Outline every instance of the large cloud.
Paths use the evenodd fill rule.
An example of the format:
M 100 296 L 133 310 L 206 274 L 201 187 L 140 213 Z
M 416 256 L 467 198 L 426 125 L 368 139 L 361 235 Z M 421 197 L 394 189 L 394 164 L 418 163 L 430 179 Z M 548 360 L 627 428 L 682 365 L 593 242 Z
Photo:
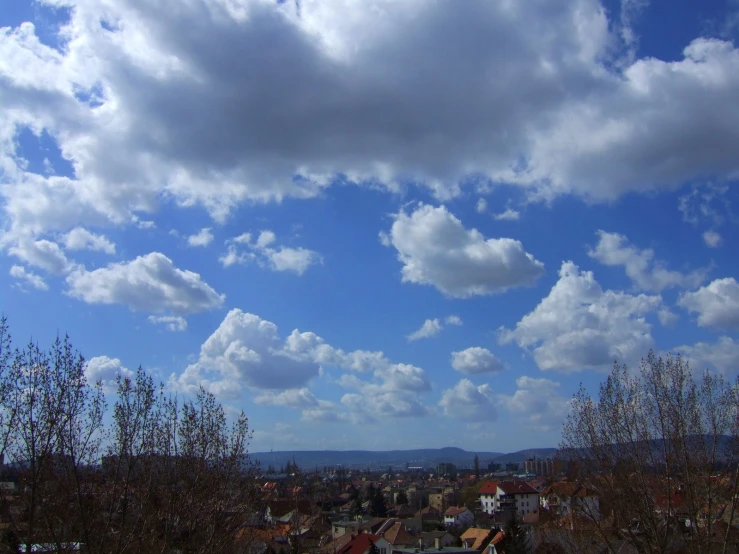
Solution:
M 462 351 L 452 352 L 451 364 L 454 369 L 462 373 L 469 374 L 476 374 L 493 372 L 503 370 L 505 366 L 495 355 L 485 348 L 479 347 L 471 347 Z
M 74 271 L 66 277 L 70 295 L 91 304 L 126 304 L 131 310 L 153 312 L 171 312 L 177 314 L 187 314 L 217 308 L 223 304 L 225 296 L 219 294 L 201 279 L 200 274 L 177 268 L 169 258 L 160 253 L 154 252 L 128 262 L 111 264 L 106 267 L 90 271 L 81 268 Z
M 202 345 L 198 361 L 190 365 L 177 379 L 176 384 L 188 390 L 193 390 L 202 382 L 215 393 L 223 395 L 238 395 L 243 386 L 261 389 L 274 389 L 281 390 L 302 387 L 319 374 L 319 367 L 312 350 L 305 345 L 295 348 L 289 343 L 280 339 L 277 326 L 273 323 L 262 319 L 256 315 L 233 309 L 226 316 L 219 326 Z
M 733 278 L 724 278 L 715 280 L 709 284 L 693 292 L 688 292 L 681 295 L 678 301 L 679 305 L 688 310 L 698 314 L 698 326 L 734 330 L 739 329 L 739 283 Z
M 504 291 L 512 287 L 532 284 L 543 272 L 543 264 L 526 252 L 520 242 L 509 238 L 487 239 L 476 229 L 466 230 L 460 221 L 443 206 L 437 207 L 422 204 L 410 215 L 402 211 L 396 215 L 389 235 L 381 235 L 382 240 L 396 248 L 399 261 L 403 262 L 402 277 L 403 282 L 432 285 L 447 295 L 461 298 Z
M 492 388 L 487 383 L 476 387 L 469 379 L 462 379 L 453 387 L 443 391 L 439 405 L 445 416 L 468 421 L 484 421 L 491 422 L 497 420 L 497 412 L 494 405 Z
M 293 330 L 285 339 L 281 339 L 276 324 L 235 308 L 228 313 L 216 331 L 203 343 L 198 360 L 186 368 L 182 374 L 170 376 L 170 386 L 185 391 L 194 391 L 201 384 L 222 397 L 238 397 L 244 388 L 262 391 L 256 398 L 257 403 L 290 407 L 302 410 L 303 419 L 314 421 L 338 421 L 347 417 L 347 410 L 355 420 L 379 416 L 400 417 L 425 415 L 427 411 L 419 399 L 419 394 L 429 391 L 432 387 L 423 369 L 407 364 L 392 363 L 382 353 L 360 350 L 347 352 L 329 345 L 316 333 Z M 316 398 L 307 386 L 312 379 L 319 376 L 321 366 L 335 367 L 352 372 L 341 375 L 337 382 L 341 387 L 359 392 L 343 395 L 341 406 Z M 371 372 L 371 380 L 363 380 L 355 375 Z
M 655 259 L 655 255 L 653 249 L 640 249 L 630 243 L 626 236 L 616 233 L 610 233 L 600 230 L 598 234 L 599 241 L 595 248 L 589 249 L 588 255 L 607 266 L 623 266 L 626 273 L 639 289 L 651 291 L 660 291 L 666 288 L 676 287 L 693 288 L 705 280 L 707 269 L 695 270 L 689 273 L 684 273 L 667 269 L 663 262 Z
M 523 419 L 527 424 L 540 431 L 548 431 L 560 428 L 570 406 L 570 400 L 560 395 L 558 391 L 560 384 L 548 379 L 520 376 L 516 381 L 517 389 L 512 396 L 498 395 L 498 403 L 505 409 L 517 420 Z
M 209 0 L 146 2 L 139 0 L 45 0 L 73 7 L 62 53 L 40 43 L 32 24 L 0 31 L 0 100 L 6 121 L 0 128 L 0 164 L 6 176 L 5 209 L 13 230 L 68 229 L 79 223 L 130 222 L 136 212 L 154 210 L 162 197 L 184 205 L 203 205 L 220 220 L 239 202 L 314 196 L 338 174 L 345 180 L 379 183 L 394 190 L 409 181 L 424 183 L 441 199 L 458 193 L 460 181 L 471 175 L 519 184 L 547 196 L 571 192 L 597 199 L 612 198 L 626 191 L 675 186 L 696 175 L 730 175 L 739 169 L 733 146 L 739 138 L 739 52 L 728 42 L 700 39 L 687 46 L 683 59 L 667 62 L 652 58 L 612 64 L 614 51 L 626 55 L 633 46 L 597 0 L 523 0 L 516 2 L 429 2 L 425 0 L 307 0 L 299 2 Z M 15 158 L 14 133 L 23 125 L 48 132 L 74 167 L 72 176 L 30 174 Z
M 672 351 L 682 354 L 689 360 L 691 365 L 696 372 L 702 372 L 707 367 L 715 369 L 726 375 L 733 377 L 739 373 L 739 343 L 726 336 L 722 336 L 716 343 L 712 344 L 704 342 L 699 342 L 693 345 L 686 345 L 675 347 Z
M 658 310 L 662 304 L 660 296 L 634 295 L 609 290 L 603 291 L 591 272 L 581 272 L 573 262 L 564 262 L 559 273 L 559 279 L 550 292 L 533 311 L 522 318 L 513 330 L 501 329 L 500 339 L 503 343 L 514 341 L 523 348 L 531 348 L 537 365 L 543 370 L 575 371 L 585 369 L 607 369 L 616 359 L 622 362 L 638 360 L 653 346 L 651 326 L 643 317 L 649 313 Z

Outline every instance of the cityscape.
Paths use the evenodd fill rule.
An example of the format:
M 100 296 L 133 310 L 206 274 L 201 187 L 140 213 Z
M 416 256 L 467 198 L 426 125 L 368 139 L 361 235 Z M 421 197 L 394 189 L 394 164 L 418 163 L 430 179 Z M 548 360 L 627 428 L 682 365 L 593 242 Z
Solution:
M 7 0 L 0 2 L 0 553 L 185 554 L 739 554 L 739 0 Z

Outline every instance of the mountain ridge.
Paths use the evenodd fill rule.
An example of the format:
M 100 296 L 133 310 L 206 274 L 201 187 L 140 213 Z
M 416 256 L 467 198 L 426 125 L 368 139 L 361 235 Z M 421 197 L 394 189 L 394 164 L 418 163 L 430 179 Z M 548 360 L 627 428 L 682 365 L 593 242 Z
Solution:
M 293 450 L 249 453 L 250 457 L 265 467 L 272 465 L 278 467 L 286 462 L 297 463 L 299 467 L 324 466 L 343 466 L 360 468 L 404 465 L 430 467 L 439 463 L 453 463 L 463 467 L 471 467 L 477 454 L 481 467 L 485 471 L 489 462 L 510 463 L 521 462 L 532 457 L 551 457 L 557 452 L 557 448 L 531 448 L 509 453 L 486 451 L 469 451 L 456 447 L 444 447 L 435 449 L 385 450 L 379 451 L 355 449 L 351 450 Z

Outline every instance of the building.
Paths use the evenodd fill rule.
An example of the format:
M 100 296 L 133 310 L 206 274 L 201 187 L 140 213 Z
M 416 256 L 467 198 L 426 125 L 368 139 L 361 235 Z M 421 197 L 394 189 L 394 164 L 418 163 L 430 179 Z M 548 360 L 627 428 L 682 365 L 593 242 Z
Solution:
M 521 519 L 528 514 L 538 514 L 539 510 L 539 493 L 532 487 L 523 481 L 509 481 L 497 483 L 497 508 L 501 511 L 514 511 Z
M 600 500 L 598 495 L 592 490 L 586 487 L 573 482 L 555 482 L 544 490 L 541 495 L 541 507 L 548 509 L 554 516 L 561 517 L 572 515 L 580 515 L 592 520 L 600 520 Z
M 550 458 L 543 459 L 531 458 L 524 461 L 524 472 L 538 476 L 549 476 L 554 474 L 555 470 L 554 460 Z
M 456 526 L 467 527 L 473 524 L 475 518 L 473 513 L 467 507 L 449 507 L 444 513 L 444 524 L 447 526 Z
M 377 554 L 391 554 L 393 549 L 389 542 L 382 536 L 366 533 L 355 536 L 343 547 L 336 551 L 336 554 L 368 554 L 373 544 L 377 549 Z
M 486 481 L 478 490 L 478 495 L 482 511 L 490 515 L 494 514 L 497 510 L 497 482 L 493 481 Z
M 436 467 L 436 473 L 442 475 L 447 475 L 454 476 L 457 472 L 457 468 L 455 464 L 451 463 L 439 463 Z

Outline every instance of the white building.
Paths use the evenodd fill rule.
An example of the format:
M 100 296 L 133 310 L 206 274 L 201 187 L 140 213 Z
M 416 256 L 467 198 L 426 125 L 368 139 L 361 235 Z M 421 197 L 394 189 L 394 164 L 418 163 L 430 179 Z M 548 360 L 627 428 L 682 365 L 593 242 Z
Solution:
M 470 525 L 474 522 L 474 515 L 467 507 L 449 507 L 444 514 L 444 522 L 446 526 L 458 525 L 459 526 L 466 527 Z

